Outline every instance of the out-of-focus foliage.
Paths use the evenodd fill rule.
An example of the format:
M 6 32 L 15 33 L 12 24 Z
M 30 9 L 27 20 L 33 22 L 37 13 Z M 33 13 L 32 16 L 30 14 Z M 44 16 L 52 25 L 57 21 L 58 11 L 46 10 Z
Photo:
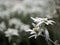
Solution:
M 28 13 L 29 14 L 32 16 L 36 16 L 35 15 L 42 17 L 46 17 L 46 15 L 52 14 L 56 12 L 55 8 L 55 4 L 54 0 L 0 0 L 0 14 L 1 16 L 0 17 L 4 18 L 5 17 L 10 18 L 10 16 L 13 16 L 14 12 L 16 12 L 20 15 L 22 12 L 25 17 Z M 11 14 L 13 15 L 10 15 Z

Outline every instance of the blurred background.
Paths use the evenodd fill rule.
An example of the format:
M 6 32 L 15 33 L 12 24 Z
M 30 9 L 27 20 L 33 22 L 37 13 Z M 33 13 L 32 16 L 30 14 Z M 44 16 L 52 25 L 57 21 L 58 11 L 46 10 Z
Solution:
M 28 36 L 29 38 L 29 34 L 24 31 L 25 30 L 30 29 L 28 28 L 33 28 L 32 24 L 30 23 L 34 22 L 29 18 L 32 17 L 43 17 L 41 18 L 48 17 L 46 18 L 51 19 L 55 21 L 57 23 L 52 26 L 51 25 L 47 26 L 48 30 L 50 34 L 50 37 L 53 41 L 58 40 L 59 45 L 60 43 L 60 0 L 0 0 L 0 45 L 48 45 L 44 38 L 44 37 L 39 36 L 39 37 L 36 38 L 38 39 L 34 39 L 34 37 L 29 39 Z M 52 45 L 54 45 L 53 43 Z

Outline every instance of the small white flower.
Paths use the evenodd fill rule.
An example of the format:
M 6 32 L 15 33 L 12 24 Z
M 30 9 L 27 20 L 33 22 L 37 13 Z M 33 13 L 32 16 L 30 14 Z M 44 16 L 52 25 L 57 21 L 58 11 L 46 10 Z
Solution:
M 6 36 L 6 37 L 10 37 L 14 35 L 17 36 L 19 36 L 18 31 L 19 30 L 8 28 L 8 30 L 4 32 Z
M 48 18 L 38 18 L 37 16 L 36 18 L 31 17 L 31 18 L 35 23 L 32 23 L 33 26 L 35 27 L 32 29 L 25 30 L 26 32 L 30 32 L 31 36 L 28 38 L 35 37 L 35 40 L 40 34 L 41 36 L 43 35 L 44 36 L 45 35 L 45 37 L 47 41 L 49 40 L 49 33 L 44 24 L 49 25 L 49 24 L 53 25 L 53 23 L 56 23 L 53 21 L 52 20 L 48 20 Z M 44 35 L 41 33 L 44 32 L 45 34 Z M 37 23 L 35 24 L 35 23 Z

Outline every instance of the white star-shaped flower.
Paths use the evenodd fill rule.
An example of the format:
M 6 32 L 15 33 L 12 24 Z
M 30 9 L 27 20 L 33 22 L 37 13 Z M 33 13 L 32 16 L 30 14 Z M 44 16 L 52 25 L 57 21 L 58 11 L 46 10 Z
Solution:
M 56 23 L 52 20 L 48 20 L 48 18 L 40 18 L 36 17 L 36 18 L 31 17 L 31 19 L 36 23 L 32 23 L 32 24 L 34 28 L 32 29 L 25 30 L 26 32 L 30 32 L 31 36 L 28 38 L 35 37 L 35 40 L 38 36 L 42 35 L 40 36 L 44 36 L 42 33 L 43 31 L 45 34 L 45 37 L 48 41 L 49 37 L 49 33 L 47 29 L 44 24 L 49 25 L 49 24 L 53 25 L 53 23 Z
M 17 36 L 19 36 L 18 31 L 19 30 L 8 28 L 8 30 L 4 32 L 6 36 L 6 37 L 10 37 L 14 35 Z

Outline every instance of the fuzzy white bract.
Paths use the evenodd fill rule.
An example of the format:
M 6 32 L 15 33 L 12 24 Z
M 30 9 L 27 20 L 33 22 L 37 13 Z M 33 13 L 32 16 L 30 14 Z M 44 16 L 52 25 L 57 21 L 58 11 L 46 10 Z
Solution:
M 34 34 L 28 38 L 34 37 L 37 38 L 37 35 L 35 31 L 31 29 L 29 29 L 24 31 L 29 32 L 31 33 L 29 34 Z

